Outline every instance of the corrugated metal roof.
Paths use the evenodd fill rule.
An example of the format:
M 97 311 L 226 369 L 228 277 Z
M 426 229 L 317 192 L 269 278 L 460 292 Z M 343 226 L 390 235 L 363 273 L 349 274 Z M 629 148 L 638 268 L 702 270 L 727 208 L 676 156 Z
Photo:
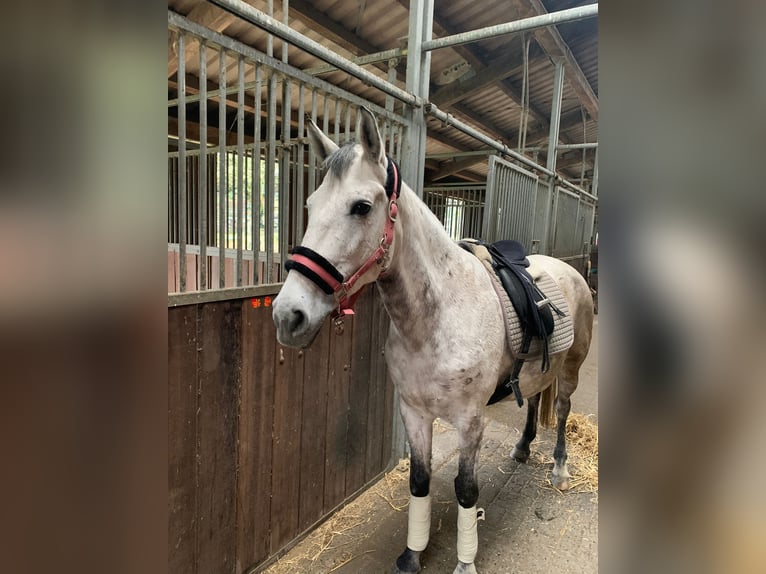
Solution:
M 432 51 L 431 56 L 432 94 L 452 81 L 466 80 L 500 57 L 516 64 L 507 68 L 514 73 L 505 79 L 491 82 L 453 103 L 439 107 L 512 147 L 518 143 L 521 91 L 523 81 L 521 36 L 500 37 L 458 47 Z M 408 31 L 409 0 L 379 0 L 367 2 L 356 0 L 294 0 L 291 5 L 289 26 L 347 58 L 367 53 L 400 47 Z M 471 30 L 513 20 L 533 9 L 534 0 L 435 0 L 434 37 Z M 539 49 L 530 57 L 528 78 L 531 115 L 529 119 L 527 145 L 546 145 L 551 104 L 554 68 L 550 57 Z M 225 15 L 217 8 L 201 0 L 168 0 L 169 8 L 180 14 L 202 19 L 207 26 L 217 12 L 219 16 L 214 28 L 265 53 L 268 37 L 265 32 L 231 15 Z M 556 30 L 568 48 L 594 93 L 598 95 L 598 24 L 596 18 L 559 25 Z M 598 119 L 588 118 L 583 131 L 580 101 L 570 82 L 565 81 L 562 108 L 561 139 L 566 143 L 597 142 Z M 480 149 L 482 144 L 456 130 L 429 118 L 429 137 L 427 153 L 442 153 L 450 151 L 450 145 L 457 150 Z M 342 72 L 330 72 L 320 77 L 382 106 L 386 100 L 383 94 Z M 289 46 L 289 64 L 302 69 L 318 66 L 324 63 L 299 49 Z M 543 0 L 542 5 L 550 12 L 590 4 L 593 0 Z M 187 51 L 187 74 L 199 74 L 198 58 L 193 48 Z M 208 79 L 217 81 L 218 53 L 209 50 Z M 567 174 L 579 177 L 581 168 L 567 153 Z M 309 17 L 313 11 L 334 24 L 334 30 L 329 30 Z M 227 83 L 235 82 L 237 73 L 236 61 L 227 62 Z M 385 78 L 385 63 L 364 66 L 381 78 Z M 258 9 L 268 13 L 267 0 L 247 0 Z M 397 84 L 404 88 L 405 64 L 399 63 Z M 274 17 L 282 21 L 282 1 L 274 0 Z M 274 57 L 282 58 L 281 40 L 274 39 Z M 482 166 L 473 166 L 465 173 L 482 174 Z M 593 152 L 586 159 L 586 171 L 592 170 Z M 253 80 L 253 70 L 248 68 L 246 81 Z M 565 78 L 576 72 L 567 68 Z

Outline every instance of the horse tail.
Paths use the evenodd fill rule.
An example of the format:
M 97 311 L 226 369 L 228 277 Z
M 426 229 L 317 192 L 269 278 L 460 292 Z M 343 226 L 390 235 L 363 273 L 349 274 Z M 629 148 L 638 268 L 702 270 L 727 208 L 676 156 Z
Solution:
M 553 428 L 557 421 L 555 414 L 555 403 L 557 396 L 557 378 L 554 378 L 552 384 L 541 392 L 541 399 L 539 404 L 538 417 L 539 424 L 545 428 Z

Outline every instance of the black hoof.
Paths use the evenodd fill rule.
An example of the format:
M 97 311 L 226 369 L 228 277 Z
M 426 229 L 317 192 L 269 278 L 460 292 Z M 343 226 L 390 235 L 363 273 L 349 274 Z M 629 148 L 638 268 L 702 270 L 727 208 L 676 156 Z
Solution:
M 519 462 L 525 463 L 529 458 L 530 454 L 530 450 L 523 450 L 516 446 L 515 446 L 511 453 L 511 457 Z
M 421 552 L 410 550 L 408 547 L 397 559 L 396 564 L 393 570 L 393 574 L 412 574 L 420 572 L 421 569 L 420 564 L 420 556 Z

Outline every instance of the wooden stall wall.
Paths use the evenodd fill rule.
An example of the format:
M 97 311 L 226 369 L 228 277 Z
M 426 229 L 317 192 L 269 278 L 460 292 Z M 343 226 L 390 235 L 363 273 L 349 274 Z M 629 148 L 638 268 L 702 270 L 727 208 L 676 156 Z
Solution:
M 328 321 L 310 348 L 302 351 L 283 348 L 277 342 L 269 304 L 265 296 L 181 306 L 169 308 L 169 567 L 171 572 L 242 574 L 270 559 L 392 466 L 393 387 L 387 376 L 383 351 L 389 320 L 374 286 L 360 298 L 355 316 L 347 322 L 345 333 L 337 336 Z

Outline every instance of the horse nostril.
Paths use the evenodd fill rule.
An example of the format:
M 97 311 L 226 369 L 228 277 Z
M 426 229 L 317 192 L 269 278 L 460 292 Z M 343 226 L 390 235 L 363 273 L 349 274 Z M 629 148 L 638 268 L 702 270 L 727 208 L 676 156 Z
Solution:
M 301 326 L 304 322 L 305 316 L 303 312 L 299 310 L 294 310 L 292 313 L 292 317 L 288 327 L 291 332 L 296 332 Z

